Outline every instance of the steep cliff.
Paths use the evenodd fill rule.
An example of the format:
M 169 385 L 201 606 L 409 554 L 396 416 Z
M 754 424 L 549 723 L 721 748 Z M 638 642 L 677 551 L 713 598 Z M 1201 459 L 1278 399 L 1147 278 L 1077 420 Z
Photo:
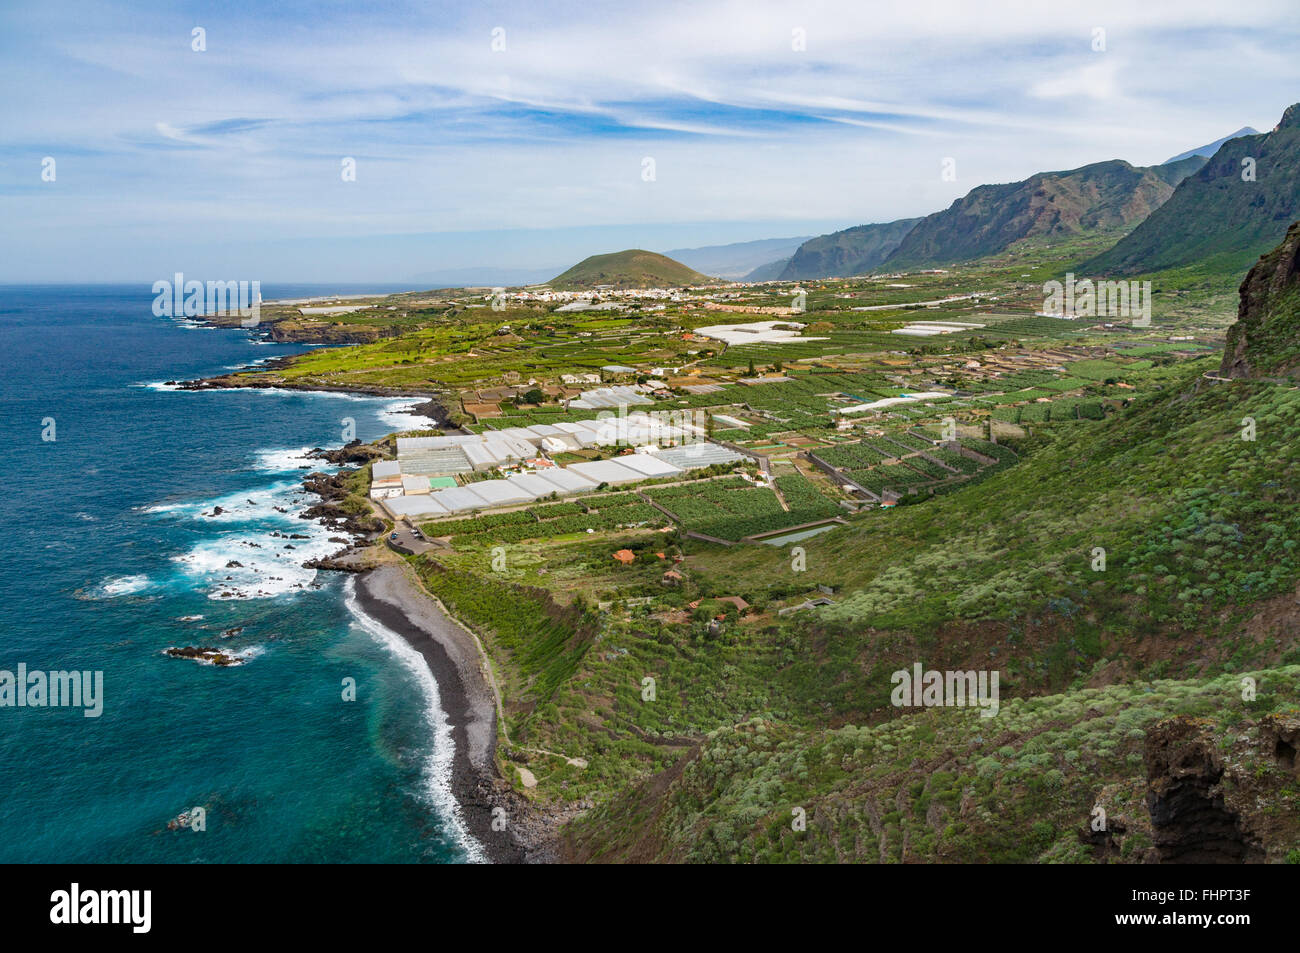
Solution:
M 1240 299 L 1237 322 L 1229 328 L 1221 371 L 1222 376 L 1238 378 L 1256 377 L 1268 374 L 1284 374 L 1295 369 L 1300 362 L 1300 222 L 1291 225 L 1281 244 L 1260 259 L 1247 275 L 1240 288 Z

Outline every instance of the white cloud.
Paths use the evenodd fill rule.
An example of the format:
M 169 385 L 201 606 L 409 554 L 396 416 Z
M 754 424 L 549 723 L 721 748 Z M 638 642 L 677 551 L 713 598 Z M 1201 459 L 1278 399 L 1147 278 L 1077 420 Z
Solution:
M 1084 97 L 1096 101 L 1111 102 L 1120 95 L 1119 78 L 1120 61 L 1115 54 L 1102 54 L 1098 61 L 1050 76 L 1032 85 L 1029 90 L 1031 96 L 1046 99 L 1054 99 Z
M 6 89 L 0 187 L 11 195 L 0 232 L 0 255 L 19 278 L 33 260 L 23 241 L 35 229 L 72 255 L 88 235 L 108 236 L 127 254 L 133 241 L 173 221 L 190 221 L 214 234 L 285 240 L 285 261 L 300 237 L 676 222 L 828 219 L 848 224 L 932 212 L 972 186 L 1117 157 L 1148 164 L 1247 124 L 1269 129 L 1287 102 L 1261 102 L 1265 91 L 1300 87 L 1296 24 L 1285 0 L 1265 0 L 1252 6 L 1251 28 L 1221 2 L 1048 4 L 943 2 L 786 4 L 720 3 L 514 5 L 486 13 L 463 7 L 318 8 L 312 16 L 291 16 L 270 6 L 260 13 L 203 13 L 209 50 L 190 50 L 190 13 L 144 18 L 124 6 L 92 4 L 55 11 L 39 7 L 0 12 L 0 79 Z M 30 156 L 61 156 L 57 187 L 35 190 Z M 957 158 L 958 182 L 939 181 L 939 160 Z M 341 157 L 358 159 L 358 181 L 340 182 Z M 1107 29 L 1108 52 L 1091 51 L 1092 26 Z M 657 182 L 640 180 L 641 157 L 657 159 Z M 490 30 L 505 26 L 507 51 L 492 53 Z M 790 49 L 794 27 L 806 30 L 807 51 Z

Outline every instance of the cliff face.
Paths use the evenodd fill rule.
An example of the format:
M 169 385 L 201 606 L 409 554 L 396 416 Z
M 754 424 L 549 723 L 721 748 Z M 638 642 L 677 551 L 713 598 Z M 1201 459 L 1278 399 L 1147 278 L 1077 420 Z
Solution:
M 943 211 L 927 216 L 909 231 L 883 265 L 887 268 L 909 268 L 968 260 L 1000 252 L 1015 242 L 1031 236 L 1072 234 L 1137 224 L 1162 205 L 1174 192 L 1176 184 L 1205 161 L 1198 156 L 1165 166 L 1140 168 L 1118 159 L 1066 171 L 1039 173 L 1019 183 L 978 186 Z
M 1238 321 L 1229 328 L 1221 371 L 1221 376 L 1237 378 L 1255 377 L 1266 373 L 1277 374 L 1295 369 L 1300 362 L 1300 222 L 1291 225 L 1281 244 L 1259 260 L 1247 275 L 1240 288 Z
M 1300 722 L 1294 714 L 1272 714 L 1260 720 L 1256 738 L 1243 735 L 1232 739 L 1232 747 L 1225 749 L 1222 738 L 1209 721 L 1181 716 L 1161 723 L 1148 737 L 1144 760 L 1148 776 L 1147 802 L 1153 831 L 1155 858 L 1160 863 L 1236 863 L 1281 861 L 1296 832 L 1295 816 L 1280 808 L 1288 801 L 1286 789 L 1296 781 L 1296 745 L 1300 738 Z
M 893 251 L 920 219 L 904 219 L 888 223 L 864 225 L 817 237 L 804 242 L 789 260 L 779 275 L 781 280 L 794 280 L 867 274 L 878 268 L 888 255 Z

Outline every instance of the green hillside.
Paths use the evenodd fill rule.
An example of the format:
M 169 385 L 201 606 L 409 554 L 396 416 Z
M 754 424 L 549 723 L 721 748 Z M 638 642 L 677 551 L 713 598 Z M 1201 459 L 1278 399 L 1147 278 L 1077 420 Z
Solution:
M 1300 104 L 1289 106 L 1277 128 L 1266 134 L 1239 137 L 1226 142 L 1204 167 L 1181 182 L 1169 200 L 1114 247 L 1078 266 L 1082 273 L 1112 275 L 1145 273 L 1192 265 L 1214 272 L 1240 272 L 1281 239 L 1290 223 L 1300 216 Z M 1243 180 L 1246 159 L 1254 162 L 1254 181 Z
M 588 257 L 549 282 L 550 286 L 558 290 L 586 290 L 606 285 L 619 289 L 665 287 L 682 287 L 712 283 L 716 281 L 664 255 L 638 249 Z
M 1206 162 L 1199 156 L 1164 166 L 1137 168 L 1121 160 L 1111 160 L 1068 171 L 1040 173 L 1018 183 L 979 186 L 944 210 L 921 219 L 883 263 L 886 268 L 898 269 L 924 267 L 966 261 L 1001 252 L 1016 241 L 1033 236 L 1058 236 L 1136 225 L 1169 199 L 1177 182 Z
M 919 219 L 904 219 L 892 222 L 859 226 L 810 239 L 800 246 L 779 274 L 780 280 L 796 280 L 869 274 L 879 266 L 899 244 Z
M 714 733 L 672 770 L 574 822 L 568 833 L 569 859 L 604 862 L 785 863 L 1021 863 L 1300 862 L 1300 799 L 1287 751 L 1300 723 L 1300 665 L 1199 680 L 1160 680 L 1138 685 L 1116 685 L 1005 703 L 994 728 L 970 709 L 935 708 L 880 724 L 809 730 L 760 717 Z M 1267 689 L 1247 705 L 1241 697 L 1241 678 L 1250 676 Z M 1154 795 L 1157 808 L 1174 815 L 1169 823 L 1154 824 L 1146 799 Z M 792 825 L 797 810 L 805 818 L 802 831 Z M 1169 809 L 1193 806 L 1199 818 Z
M 629 318 L 559 314 L 523 301 L 486 314 L 480 292 L 442 305 L 427 327 L 395 339 L 295 359 L 292 373 L 317 386 L 438 387 L 474 432 L 587 419 L 597 412 L 508 396 L 614 363 L 640 368 L 691 364 L 707 387 L 668 385 L 652 409 L 709 413 L 712 438 L 769 457 L 771 489 L 754 458 L 624 488 L 596 488 L 570 499 L 422 522 L 421 529 L 448 544 L 409 560 L 425 586 L 481 638 L 502 693 L 499 773 L 545 827 L 548 856 L 579 860 L 1148 862 L 1300 859 L 1300 796 L 1292 753 L 1300 744 L 1295 676 L 1300 672 L 1300 390 L 1286 373 L 1299 362 L 1300 228 L 1246 277 L 1226 360 L 1219 349 L 1227 316 L 1169 281 L 1153 328 L 1109 329 L 1035 315 L 1043 278 L 1104 247 L 1104 232 L 1025 240 L 1002 259 L 893 284 L 853 279 L 808 291 L 805 340 L 731 345 L 721 352 L 677 331 L 725 320 L 715 307 L 788 308 L 788 288 L 701 291 Z M 1002 711 L 990 720 L 969 709 L 899 711 L 890 703 L 891 673 L 920 661 L 927 669 L 998 671 Z M 971 331 L 910 340 L 892 331 L 915 318 L 971 322 Z M 853 404 L 933 389 L 941 396 L 854 419 Z M 1000 301 L 909 308 L 972 286 L 996 288 Z M 822 464 L 880 495 L 896 491 L 896 507 L 850 495 Z M 959 431 L 957 446 L 935 444 L 949 414 Z M 800 529 L 794 542 L 753 541 L 753 534 Z M 559 456 L 566 465 L 603 456 L 588 448 Z M 1110 817 L 1105 832 L 1087 826 L 1096 805 Z M 805 812 L 806 830 L 790 829 L 793 809 Z
M 807 564 L 841 596 L 801 626 L 772 629 L 766 648 L 750 646 L 747 664 L 767 668 L 743 718 L 707 734 L 664 771 L 573 823 L 567 845 L 574 859 L 760 862 L 825 861 L 1300 861 L 1300 796 L 1294 751 L 1300 736 L 1300 635 L 1295 590 L 1300 572 L 1300 389 L 1273 378 L 1211 381 L 1217 358 L 1189 361 L 1167 384 L 1110 418 L 1042 435 L 1022 447 L 1022 461 L 970 488 L 805 542 Z M 932 669 L 1000 669 L 1005 707 L 992 721 L 969 708 L 900 713 L 889 705 L 890 672 L 919 660 Z M 1239 355 L 1249 364 L 1294 351 L 1297 274 L 1291 247 L 1277 254 L 1242 286 L 1270 283 L 1267 301 L 1244 296 L 1242 320 L 1252 328 Z M 698 572 L 710 592 L 747 592 L 788 576 L 788 554 L 756 548 L 715 553 Z M 1111 818 L 1105 832 L 1088 826 L 1098 804 Z M 804 812 L 807 830 L 791 829 L 794 809 Z M 1244 418 L 1254 422 L 1253 439 L 1242 439 Z M 748 685 L 741 666 L 727 684 Z

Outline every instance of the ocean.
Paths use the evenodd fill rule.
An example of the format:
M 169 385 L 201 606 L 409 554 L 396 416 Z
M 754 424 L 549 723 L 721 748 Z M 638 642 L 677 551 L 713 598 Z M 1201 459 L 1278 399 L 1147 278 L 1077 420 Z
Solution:
M 349 576 L 301 568 L 303 560 L 341 548 L 324 528 L 297 515 L 319 500 L 301 491 L 302 468 L 330 470 L 300 455 L 313 446 L 340 446 L 347 417 L 363 441 L 427 422 L 404 413 L 415 401 L 265 390 L 186 392 L 164 387 L 166 380 L 199 378 L 305 349 L 263 342 L 246 330 L 218 330 L 153 314 L 149 286 L 77 286 L 0 286 L 0 418 L 4 423 L 2 520 L 7 544 L 0 562 L 0 670 L 103 672 L 103 711 L 98 718 L 72 707 L 0 707 L 0 862 L 463 862 L 483 859 L 450 794 L 451 740 L 429 669 L 399 636 L 358 611 Z M 201 645 L 239 654 L 245 664 L 219 667 L 163 654 L 168 647 Z M 348 289 L 266 285 L 265 299 L 296 297 Z M 196 806 L 203 809 L 205 830 L 168 823 Z M 348 679 L 355 680 L 355 700 L 344 699 Z

